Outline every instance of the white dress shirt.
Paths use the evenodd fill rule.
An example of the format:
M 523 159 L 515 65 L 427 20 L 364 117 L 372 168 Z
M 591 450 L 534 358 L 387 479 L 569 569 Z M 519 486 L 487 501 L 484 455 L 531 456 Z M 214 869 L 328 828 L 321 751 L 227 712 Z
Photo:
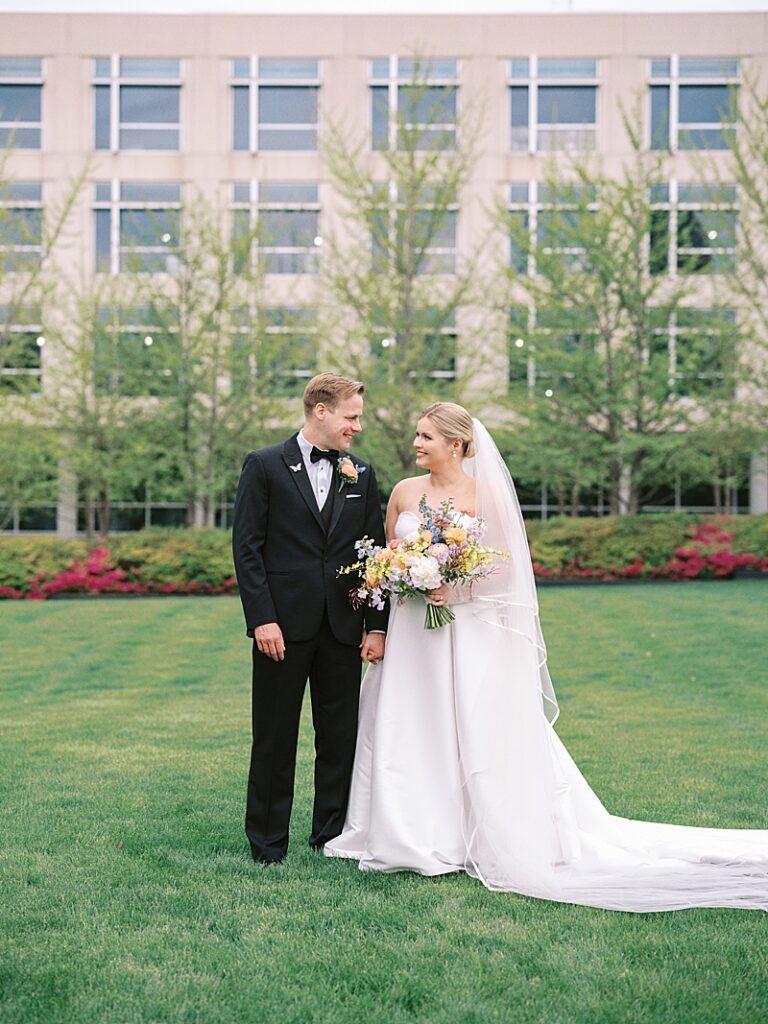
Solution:
M 334 464 L 329 460 L 324 458 L 313 463 L 311 459 L 312 443 L 307 440 L 302 431 L 300 431 L 297 438 L 305 466 L 316 501 L 319 509 L 322 509 L 330 493 L 330 489 L 333 485 Z

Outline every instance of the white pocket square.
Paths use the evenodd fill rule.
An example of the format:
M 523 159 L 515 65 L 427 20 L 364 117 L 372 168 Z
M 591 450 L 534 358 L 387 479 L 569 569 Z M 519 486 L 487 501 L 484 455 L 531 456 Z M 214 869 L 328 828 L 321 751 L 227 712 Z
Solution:
M 362 497 L 362 495 L 360 494 L 349 494 L 345 496 L 347 500 L 354 499 L 358 499 Z

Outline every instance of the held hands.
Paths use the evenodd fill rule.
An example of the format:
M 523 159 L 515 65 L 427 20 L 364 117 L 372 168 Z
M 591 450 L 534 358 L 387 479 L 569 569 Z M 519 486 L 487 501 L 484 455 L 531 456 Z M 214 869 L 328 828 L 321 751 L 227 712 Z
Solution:
M 282 632 L 277 623 L 268 623 L 255 627 L 254 632 L 254 637 L 258 650 L 263 654 L 276 661 L 283 661 L 285 656 L 285 644 Z
M 361 645 L 361 659 L 372 664 L 377 664 L 384 658 L 385 644 L 385 634 L 381 633 L 370 633 L 364 635 Z

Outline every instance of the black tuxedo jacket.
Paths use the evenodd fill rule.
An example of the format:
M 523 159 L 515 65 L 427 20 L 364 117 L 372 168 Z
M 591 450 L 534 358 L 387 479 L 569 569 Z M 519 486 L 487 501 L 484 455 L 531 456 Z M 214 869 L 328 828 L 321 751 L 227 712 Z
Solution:
M 233 555 L 248 634 L 257 626 L 277 621 L 287 642 L 312 639 L 320 627 L 326 607 L 333 635 L 343 643 L 359 645 L 363 630 L 385 630 L 389 612 L 366 608 L 353 611 L 347 595 L 358 579 L 355 574 L 337 577 L 338 567 L 358 561 L 353 543 L 367 534 L 379 545 L 386 541 L 374 468 L 354 456 L 350 456 L 358 469 L 358 482 L 345 485 L 339 493 L 339 476 L 334 470 L 331 519 L 326 531 L 302 458 L 296 434 L 285 442 L 249 453 L 243 466 L 234 508 Z

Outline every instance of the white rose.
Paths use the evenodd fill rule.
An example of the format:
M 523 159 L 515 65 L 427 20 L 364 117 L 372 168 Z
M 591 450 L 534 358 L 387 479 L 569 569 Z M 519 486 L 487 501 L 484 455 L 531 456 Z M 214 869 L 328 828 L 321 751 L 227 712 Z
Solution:
M 409 573 L 413 584 L 417 589 L 428 590 L 434 589 L 440 586 L 442 582 L 439 564 L 435 558 L 426 556 L 422 556 L 411 565 L 409 569 Z
M 479 518 L 466 515 L 463 515 L 460 520 L 459 525 L 462 526 L 469 531 L 474 531 L 480 526 L 480 522 Z

